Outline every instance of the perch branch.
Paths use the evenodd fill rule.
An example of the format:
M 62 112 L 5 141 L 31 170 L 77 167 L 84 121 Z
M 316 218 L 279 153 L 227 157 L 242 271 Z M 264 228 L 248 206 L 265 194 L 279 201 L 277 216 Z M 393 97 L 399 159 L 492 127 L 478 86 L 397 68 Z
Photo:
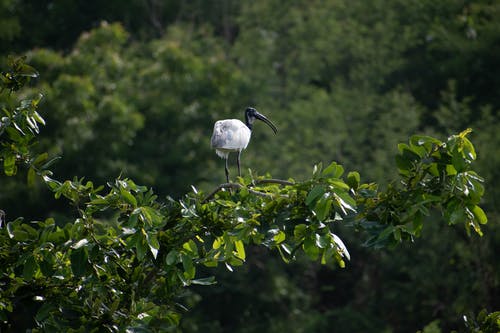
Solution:
M 233 188 L 238 189 L 245 188 L 251 193 L 258 196 L 271 198 L 272 196 L 271 194 L 259 191 L 253 190 L 240 184 L 236 183 L 222 183 L 208 195 L 202 202 L 206 202 L 214 196 L 215 194 L 223 189 L 228 189 Z M 256 180 L 253 184 L 270 184 L 291 185 L 295 183 L 287 181 L 278 179 L 263 179 L 261 180 Z
M 284 185 L 284 186 L 291 185 L 295 185 L 295 183 L 293 182 L 288 181 L 279 179 L 261 179 L 263 180 L 258 180 L 254 181 L 254 184 L 263 184 L 270 183 Z
M 218 192 L 223 189 L 227 188 L 231 188 L 240 189 L 244 187 L 243 185 L 235 183 L 224 183 L 222 184 L 221 184 L 206 197 L 203 201 L 204 202 L 208 201 L 210 199 Z M 263 192 L 257 191 L 247 188 L 248 191 L 253 194 L 264 197 L 272 197 L 272 195 Z

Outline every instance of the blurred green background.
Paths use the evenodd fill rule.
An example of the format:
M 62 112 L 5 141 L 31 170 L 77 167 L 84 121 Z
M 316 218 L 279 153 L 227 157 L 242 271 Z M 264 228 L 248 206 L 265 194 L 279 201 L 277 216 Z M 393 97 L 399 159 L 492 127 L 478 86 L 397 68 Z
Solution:
M 193 186 L 208 191 L 224 181 L 224 162 L 211 151 L 209 141 L 215 119 L 242 118 L 246 106 L 254 106 L 278 125 L 278 135 L 257 123 L 251 143 L 242 156 L 243 171 L 299 180 L 309 177 L 313 163 L 336 160 L 350 170 L 360 171 L 363 180 L 384 184 L 395 177 L 394 157 L 397 143 L 418 132 L 442 138 L 471 126 L 478 154 L 477 171 L 487 180 L 484 207 L 490 219 L 482 237 L 468 237 L 460 227 L 447 228 L 436 214 L 427 220 L 421 238 L 391 250 L 374 251 L 362 247 L 364 236 L 345 229 L 342 235 L 353 257 L 345 269 L 326 267 L 302 259 L 285 266 L 276 255 L 256 248 L 248 251 L 247 264 L 232 273 L 217 269 L 218 286 L 195 288 L 185 294 L 191 309 L 184 315 L 183 330 L 187 332 L 417 332 L 446 332 L 463 327 L 463 315 L 500 309 L 500 236 L 498 228 L 500 159 L 500 1 L 314 0 L 265 0 L 247 1 L 213 0 L 134 0 L 128 1 L 0 0 L 0 54 L 4 63 L 8 54 L 23 55 L 42 75 L 24 94 L 44 93 L 40 111 L 47 122 L 37 149 L 63 157 L 52 168 L 59 179 L 82 177 L 102 184 L 121 175 L 153 188 L 162 196 L 180 197 Z M 39 220 L 52 215 L 62 219 L 73 215 L 64 202 L 56 201 L 42 183 L 30 187 L 16 179 L 1 178 L 0 205 L 11 218 L 18 216 Z

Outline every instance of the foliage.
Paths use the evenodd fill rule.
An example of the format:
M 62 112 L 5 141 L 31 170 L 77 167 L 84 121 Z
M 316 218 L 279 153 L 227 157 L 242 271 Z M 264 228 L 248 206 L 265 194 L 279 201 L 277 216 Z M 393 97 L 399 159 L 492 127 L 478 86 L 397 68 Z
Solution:
M 214 276 L 199 276 L 199 267 L 215 267 L 222 263 L 230 271 L 246 262 L 246 247 L 252 244 L 277 250 L 285 263 L 294 260 L 298 251 L 303 251 L 310 259 L 343 267 L 350 254 L 345 244 L 335 231 L 339 225 L 353 226 L 369 231 L 367 246 L 383 246 L 419 237 L 422 226 L 422 215 L 428 215 L 430 209 L 441 208 L 445 220 L 452 224 L 461 223 L 481 234 L 480 224 L 486 223 L 486 216 L 478 204 L 484 192 L 481 178 L 471 168 L 476 156 L 473 145 L 466 137 L 470 129 L 442 141 L 424 136 L 413 136 L 408 144 L 401 144 L 397 160 L 403 186 L 391 186 L 385 191 L 380 191 L 375 183 L 361 184 L 360 174 L 354 171 L 344 175 L 344 168 L 334 161 L 324 169 L 321 164 L 316 165 L 309 180 L 298 182 L 248 176 L 235 183 L 223 184 L 207 195 L 195 189 L 179 200 L 159 201 L 152 189 L 138 185 L 129 179 L 118 179 L 107 184 L 107 190 L 81 178 L 63 181 L 55 180 L 51 171 L 33 168 L 57 198 L 65 198 L 75 208 L 76 218 L 58 222 L 51 218 L 41 221 L 25 222 L 22 217 L 10 221 L 0 230 L 2 267 L 0 315 L 7 329 L 15 330 L 36 327 L 35 331 L 92 331 L 105 329 L 112 332 L 124 329 L 154 331 L 170 330 L 179 325 L 182 306 L 178 301 L 186 286 L 215 284 Z M 36 104 L 30 102 L 29 113 L 10 122 L 7 128 L 20 127 L 18 136 L 26 135 L 19 121 L 25 121 L 36 135 L 30 118 L 36 113 L 38 123 L 45 123 L 36 111 Z M 5 77 L 16 77 L 27 68 L 19 59 Z M 24 312 L 33 322 L 20 322 Z M 9 135 L 1 141 L 7 145 L 13 137 Z M 5 168 L 6 175 L 13 175 L 12 169 Z
M 45 121 L 37 111 L 38 105 L 42 97 L 41 93 L 31 99 L 25 99 L 21 101 L 20 105 L 14 108 L 10 108 L 11 105 L 2 105 L 2 111 L 3 115 L 0 121 L 0 134 L 2 137 L 0 156 L 3 173 L 7 176 L 12 176 L 16 174 L 19 164 L 25 164 L 29 166 L 29 182 L 33 181 L 35 170 L 42 169 L 47 167 L 47 154 L 42 154 L 35 157 L 31 150 L 31 146 L 35 144 L 35 139 L 39 132 L 39 124 L 45 125 Z M 27 83 L 30 79 L 38 76 L 38 72 L 30 66 L 24 63 L 22 59 L 9 58 L 9 64 L 11 69 L 1 73 L 1 86 L 0 93 L 9 95 L 18 90 Z
M 497 332 L 500 328 L 500 312 L 495 312 L 489 313 L 485 310 L 483 310 L 476 316 L 478 317 L 470 319 L 466 316 L 464 316 L 464 320 L 466 325 L 470 332 L 487 333 L 492 332 L 490 333 Z

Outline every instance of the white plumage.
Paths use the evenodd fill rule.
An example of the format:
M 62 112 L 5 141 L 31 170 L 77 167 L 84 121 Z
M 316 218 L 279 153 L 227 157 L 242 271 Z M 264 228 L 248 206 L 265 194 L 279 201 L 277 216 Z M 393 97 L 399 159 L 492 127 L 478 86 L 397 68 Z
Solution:
M 225 160 L 225 171 L 227 183 L 229 182 L 228 159 L 230 152 L 238 152 L 237 162 L 239 175 L 241 176 L 240 163 L 240 159 L 241 151 L 247 147 L 251 137 L 251 132 L 255 119 L 259 119 L 269 125 L 276 134 L 277 130 L 273 123 L 263 115 L 257 112 L 254 108 L 248 107 L 245 112 L 245 123 L 237 119 L 232 119 L 220 120 L 215 123 L 213 133 L 211 139 L 211 147 L 215 149 L 217 155 Z
M 228 158 L 228 154 L 231 152 L 239 152 L 247 147 L 251 136 L 251 130 L 241 121 L 237 119 L 218 120 L 215 124 L 211 141 L 212 148 L 215 148 L 217 155 L 222 158 Z

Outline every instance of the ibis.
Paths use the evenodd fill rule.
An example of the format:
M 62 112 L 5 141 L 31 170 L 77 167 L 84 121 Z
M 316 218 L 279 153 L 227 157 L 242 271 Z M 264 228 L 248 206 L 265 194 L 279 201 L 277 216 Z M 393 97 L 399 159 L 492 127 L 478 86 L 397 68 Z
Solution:
M 238 173 L 241 177 L 240 162 L 240 158 L 242 150 L 246 149 L 250 140 L 254 121 L 257 119 L 266 123 L 274 132 L 276 135 L 277 131 L 276 126 L 267 118 L 252 107 L 247 107 L 245 111 L 245 123 L 237 119 L 228 119 L 216 121 L 211 139 L 211 147 L 215 149 L 217 155 L 225 160 L 225 173 L 227 182 L 229 182 L 228 157 L 231 152 L 238 152 L 237 159 Z

